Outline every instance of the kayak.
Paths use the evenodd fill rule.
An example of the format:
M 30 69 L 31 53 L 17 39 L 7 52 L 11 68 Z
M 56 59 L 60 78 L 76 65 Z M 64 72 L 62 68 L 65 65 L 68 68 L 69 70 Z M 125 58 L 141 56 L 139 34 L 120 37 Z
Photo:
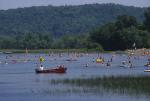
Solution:
M 146 70 L 143 71 L 145 72 L 150 72 L 150 69 L 146 69 Z

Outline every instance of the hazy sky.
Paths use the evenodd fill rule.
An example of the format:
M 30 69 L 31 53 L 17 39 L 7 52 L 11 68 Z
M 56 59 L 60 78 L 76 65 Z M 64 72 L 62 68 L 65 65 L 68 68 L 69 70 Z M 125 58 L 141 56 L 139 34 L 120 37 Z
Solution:
M 84 4 L 99 3 L 114 3 L 126 5 L 131 6 L 146 7 L 150 7 L 150 0 L 0 0 L 0 9 L 7 9 L 14 8 L 23 7 L 38 6 L 53 5 L 59 6 L 60 5 L 79 5 Z

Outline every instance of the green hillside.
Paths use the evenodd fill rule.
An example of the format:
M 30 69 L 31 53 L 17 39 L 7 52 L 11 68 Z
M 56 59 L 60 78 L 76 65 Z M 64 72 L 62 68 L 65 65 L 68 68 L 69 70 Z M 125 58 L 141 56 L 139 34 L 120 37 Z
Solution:
M 131 7 L 113 4 L 87 4 L 89 5 L 71 6 L 61 6 L 57 7 L 53 6 L 42 6 L 38 7 L 22 8 L 6 10 L 0 10 L 0 35 L 21 35 L 25 33 L 39 33 L 43 34 L 46 33 L 50 33 L 55 36 L 61 36 L 65 34 L 79 34 L 86 33 L 97 27 L 105 24 L 109 22 L 115 21 L 115 20 L 118 15 L 122 15 L 125 14 L 135 16 L 139 22 L 143 20 L 144 18 L 143 14 L 144 10 L 144 8 Z

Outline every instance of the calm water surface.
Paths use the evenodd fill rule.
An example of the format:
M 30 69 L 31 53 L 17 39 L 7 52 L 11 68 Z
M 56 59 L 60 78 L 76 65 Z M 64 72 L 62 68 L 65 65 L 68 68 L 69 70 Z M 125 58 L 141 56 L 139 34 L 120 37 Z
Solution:
M 63 84 L 57 85 L 53 85 L 49 82 L 53 79 L 56 80 L 58 79 L 71 78 L 86 78 L 107 76 L 116 75 L 114 76 L 125 75 L 150 75 L 149 71 L 148 73 L 144 72 L 145 66 L 144 68 L 144 64 L 148 61 L 147 60 L 148 57 L 144 56 L 136 57 L 135 56 L 131 58 L 134 68 L 122 67 L 120 67 L 122 61 L 128 60 L 127 59 L 127 55 L 124 55 L 116 54 L 113 59 L 112 66 L 108 67 L 104 64 L 97 64 L 96 62 L 92 62 L 99 56 L 95 53 L 91 54 L 83 54 L 83 55 L 79 57 L 75 57 L 74 54 L 70 54 L 64 53 L 60 58 L 58 54 L 49 55 L 47 54 L 29 54 L 26 56 L 23 54 L 12 54 L 8 55 L 4 54 L 0 54 L 0 101 L 51 101 L 49 100 L 56 101 L 60 100 L 63 101 L 69 100 L 72 101 L 92 101 L 90 100 L 97 101 L 149 101 L 150 97 L 150 95 L 138 94 L 139 95 L 133 94 L 131 95 L 127 93 L 117 93 L 114 91 L 107 91 L 103 89 L 101 91 L 96 93 L 94 92 L 79 90 L 79 91 L 70 86 L 62 85 Z M 45 62 L 43 62 L 43 65 L 48 68 L 53 68 L 57 66 L 58 65 L 65 65 L 68 69 L 66 74 L 36 74 L 34 70 L 39 62 L 38 59 L 39 55 L 45 57 Z M 101 56 L 105 58 L 105 61 L 109 60 L 110 58 L 113 54 L 102 54 Z M 70 58 L 74 58 L 78 60 L 76 61 L 65 61 Z M 30 61 L 25 61 L 26 59 L 30 59 Z M 88 67 L 85 67 L 86 64 L 88 64 Z

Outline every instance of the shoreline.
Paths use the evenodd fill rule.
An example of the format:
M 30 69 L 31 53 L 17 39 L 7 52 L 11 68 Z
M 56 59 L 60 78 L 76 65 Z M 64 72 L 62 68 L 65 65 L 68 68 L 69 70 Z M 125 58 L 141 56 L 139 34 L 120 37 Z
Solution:
M 115 53 L 113 52 L 118 53 L 125 53 L 125 51 L 103 51 L 99 50 L 99 51 L 96 49 L 29 49 L 28 48 L 27 53 L 66 53 L 64 52 L 68 53 L 67 52 L 71 53 L 71 52 L 86 53 L 98 52 L 103 53 Z M 26 50 L 24 49 L 0 49 L 0 53 L 8 54 L 17 53 L 26 53 Z
M 142 49 L 130 50 L 132 49 L 124 50 L 110 51 L 99 50 L 95 49 L 27 49 L 29 50 L 23 49 L 0 49 L 0 53 L 8 54 L 17 53 L 65 53 L 69 52 L 69 53 L 73 52 L 84 53 L 90 53 L 95 52 L 99 53 L 97 52 L 104 53 L 109 53 L 124 54 L 129 54 L 133 52 L 136 54 L 141 54 L 145 52 L 150 52 L 150 49 Z

